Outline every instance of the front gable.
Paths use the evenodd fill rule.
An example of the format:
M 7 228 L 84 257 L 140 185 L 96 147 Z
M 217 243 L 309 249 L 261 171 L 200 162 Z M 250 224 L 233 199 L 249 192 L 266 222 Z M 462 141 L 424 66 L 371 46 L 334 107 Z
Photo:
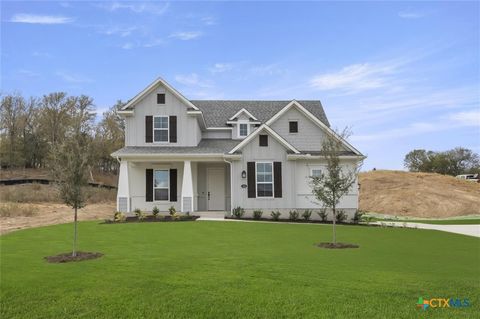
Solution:
M 167 85 L 162 81 L 156 81 L 156 82 L 134 98 L 122 109 L 125 112 L 132 112 L 125 115 L 126 121 L 126 135 L 125 133 L 126 146 L 156 146 L 160 145 L 173 146 L 197 146 L 201 138 L 201 128 L 196 114 L 189 114 L 192 109 L 188 103 Z M 155 138 L 155 120 L 160 121 L 160 117 L 164 119 L 168 124 L 168 133 L 169 138 L 165 141 Z M 164 102 L 163 97 L 157 99 L 158 94 L 164 94 Z
M 276 131 L 286 140 L 301 151 L 321 151 L 323 139 L 328 135 L 341 141 L 344 149 L 341 151 L 350 151 L 359 156 L 364 156 L 344 139 L 339 136 L 331 128 L 321 121 L 305 108 L 297 101 L 294 100 L 265 123 Z M 290 133 L 289 126 L 289 121 L 298 121 L 298 133 Z
M 236 152 L 241 150 L 248 145 L 257 143 L 259 147 L 260 140 L 259 142 L 259 136 L 264 134 L 269 136 L 269 141 L 271 140 L 280 145 L 287 151 L 296 154 L 300 153 L 295 147 L 290 144 L 277 133 L 269 127 L 267 125 L 263 124 L 229 152 L 229 154 L 233 154 Z M 265 147 L 262 146 L 261 149 L 266 151 L 269 146 Z

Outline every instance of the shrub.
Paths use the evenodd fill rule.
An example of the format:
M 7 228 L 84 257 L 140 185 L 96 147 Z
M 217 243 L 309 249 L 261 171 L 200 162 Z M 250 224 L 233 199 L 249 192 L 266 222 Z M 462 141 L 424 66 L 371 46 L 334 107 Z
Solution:
M 278 211 L 274 212 L 276 211 L 272 211 L 271 214 L 272 219 L 276 221 L 278 221 L 280 217 L 281 213 Z
M 140 221 L 144 219 L 145 218 L 145 214 L 139 209 L 137 207 L 134 211 L 135 215 L 138 219 Z
M 152 214 L 156 219 L 159 213 L 159 210 L 157 206 L 154 206 L 152 210 Z
M 336 215 L 336 220 L 338 223 L 342 223 L 346 220 L 347 216 L 344 212 L 340 210 Z
M 115 222 L 124 222 L 126 219 L 126 217 L 124 213 L 118 211 L 114 213 L 114 217 L 113 220 Z
M 176 210 L 174 206 L 173 205 L 168 209 L 170 216 L 174 216 L 176 214 Z
M 356 224 L 358 224 L 362 218 L 362 217 L 364 214 L 364 212 L 360 210 L 356 210 L 356 211 L 353 218 L 353 222 Z
M 326 222 L 327 220 L 328 215 L 326 211 L 326 209 L 322 209 L 319 213 L 318 211 L 317 213 L 319 216 L 322 222 Z
M 308 210 L 306 210 L 302 213 L 302 217 L 305 221 L 309 221 L 311 217 L 312 213 L 312 211 L 307 209 Z
M 235 208 L 234 208 L 232 212 L 233 216 L 238 219 L 242 218 L 245 212 L 245 210 L 239 206 Z
M 294 211 L 290 211 L 289 214 L 289 219 L 292 221 L 296 221 L 299 217 L 299 213 L 295 210 Z
M 253 218 L 256 220 L 262 219 L 261 218 L 263 214 L 263 211 L 261 210 L 254 210 L 253 213 Z
M 372 216 L 362 216 L 362 221 L 365 221 L 368 226 L 373 220 L 374 222 L 374 217 Z

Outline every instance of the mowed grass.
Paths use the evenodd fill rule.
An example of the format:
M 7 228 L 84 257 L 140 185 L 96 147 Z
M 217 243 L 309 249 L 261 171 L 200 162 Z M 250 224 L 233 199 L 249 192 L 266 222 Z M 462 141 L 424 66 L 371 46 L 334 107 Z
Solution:
M 313 244 L 331 240 L 331 225 L 303 225 L 227 222 L 146 223 L 104 225 L 94 222 L 82 222 L 79 226 L 80 250 L 105 253 L 101 259 L 65 264 L 48 264 L 42 257 L 71 250 L 72 223 L 15 232 L 1 237 L 1 318 L 8 318 L 476 318 L 479 312 L 480 239 L 437 231 L 355 226 L 338 226 L 339 241 L 360 244 L 360 249 L 330 250 L 317 248 Z M 416 308 L 418 297 L 431 298 L 469 298 L 472 307 L 421 310 Z

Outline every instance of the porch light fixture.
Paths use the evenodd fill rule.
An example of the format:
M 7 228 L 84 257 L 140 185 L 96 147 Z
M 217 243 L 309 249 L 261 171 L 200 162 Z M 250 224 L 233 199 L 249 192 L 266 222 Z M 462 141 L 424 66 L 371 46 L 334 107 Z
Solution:
M 246 178 L 246 172 L 244 169 L 241 174 L 242 179 L 243 178 Z

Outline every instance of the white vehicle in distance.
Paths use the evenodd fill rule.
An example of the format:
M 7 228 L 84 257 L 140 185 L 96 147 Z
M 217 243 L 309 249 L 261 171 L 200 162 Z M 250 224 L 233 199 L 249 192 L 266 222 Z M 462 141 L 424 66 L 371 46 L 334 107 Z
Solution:
M 463 174 L 461 175 L 457 175 L 456 178 L 465 180 L 473 182 L 480 182 L 479 175 L 480 174 Z

